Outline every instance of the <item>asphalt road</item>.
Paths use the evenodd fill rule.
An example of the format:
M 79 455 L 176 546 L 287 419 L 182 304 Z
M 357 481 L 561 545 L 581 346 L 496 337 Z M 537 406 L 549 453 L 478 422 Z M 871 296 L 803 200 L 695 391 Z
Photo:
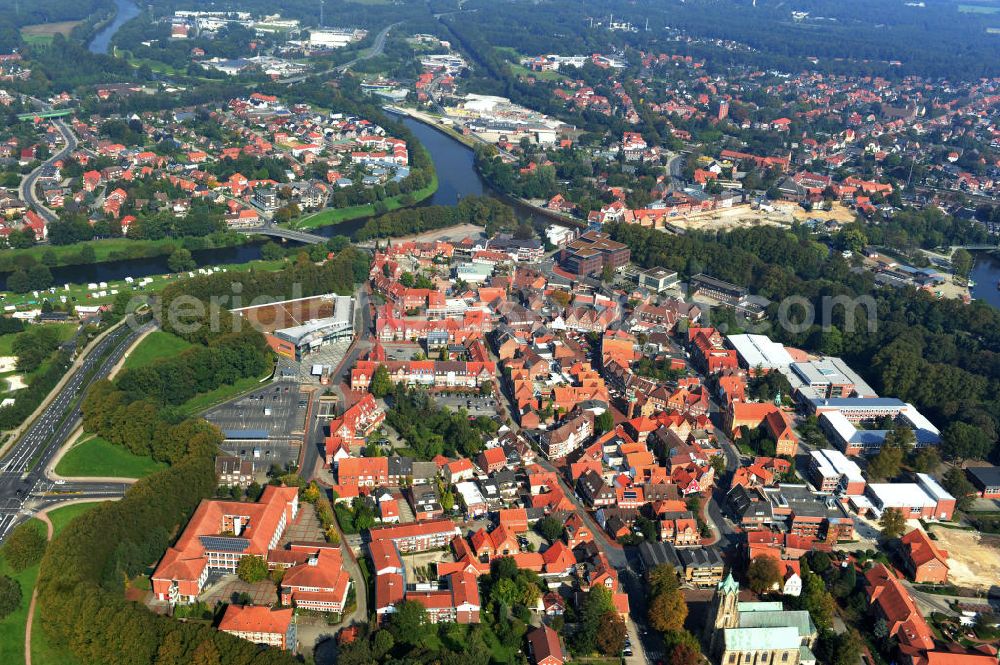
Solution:
M 58 221 L 56 214 L 47 208 L 34 194 L 35 185 L 44 167 L 66 157 L 78 147 L 77 137 L 62 119 L 52 119 L 52 123 L 63 137 L 64 147 L 52 156 L 45 162 L 22 179 L 18 194 L 28 208 L 36 210 L 48 222 Z
M 94 347 L 71 373 L 69 378 L 52 398 L 47 406 L 0 461 L 0 543 L 8 532 L 36 508 L 47 507 L 69 500 L 85 498 L 109 498 L 122 496 L 125 488 L 124 484 L 99 482 L 92 483 L 76 482 L 58 484 L 44 476 L 45 468 L 79 424 L 81 419 L 80 404 L 87 388 L 95 381 L 106 377 L 128 348 L 151 324 L 134 330 L 128 326 L 122 326 L 109 334 Z
M 355 365 L 359 357 L 370 349 L 369 335 L 374 332 L 368 287 L 364 286 L 356 292 L 355 338 L 340 364 L 331 373 L 331 388 L 340 398 L 340 414 L 346 406 L 346 402 L 342 387 L 346 372 Z M 312 402 L 308 411 L 311 421 L 306 423 L 306 437 L 300 471 L 305 480 L 310 480 L 320 461 L 320 456 L 326 454 L 323 448 L 325 436 L 324 427 L 326 421 L 317 418 L 318 408 L 318 393 L 311 397 Z

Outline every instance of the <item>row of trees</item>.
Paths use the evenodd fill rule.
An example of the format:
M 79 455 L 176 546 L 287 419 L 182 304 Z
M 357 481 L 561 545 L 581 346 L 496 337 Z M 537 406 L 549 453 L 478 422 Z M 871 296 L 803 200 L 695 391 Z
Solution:
M 428 206 L 395 211 L 371 219 L 355 233 L 355 238 L 360 241 L 381 238 L 404 236 L 460 224 L 472 224 L 485 227 L 488 235 L 504 230 L 513 230 L 518 224 L 512 208 L 491 197 L 470 196 L 463 199 L 456 206 Z

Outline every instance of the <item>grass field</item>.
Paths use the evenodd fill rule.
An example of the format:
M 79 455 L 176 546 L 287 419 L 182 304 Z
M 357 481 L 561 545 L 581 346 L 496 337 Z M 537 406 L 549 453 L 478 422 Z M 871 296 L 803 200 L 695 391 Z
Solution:
M 0 663 L 16 663 L 24 661 L 24 639 L 26 619 L 31 596 L 38 574 L 38 566 L 34 566 L 20 573 L 13 573 L 0 555 L 0 574 L 8 575 L 17 580 L 21 586 L 22 600 L 17 610 L 0 621 Z M 32 646 L 32 665 L 75 665 L 76 661 L 71 655 L 56 649 L 49 643 L 40 622 L 36 622 L 33 629 Z M 58 534 L 72 519 L 94 507 L 95 503 L 69 505 L 50 512 L 49 517 L 53 524 L 54 533 Z M 37 519 L 32 519 L 27 523 L 42 534 L 46 531 L 44 523 Z
M 29 44 L 47 44 L 51 42 L 55 34 L 61 34 L 68 37 L 74 28 L 82 22 L 80 21 L 66 21 L 62 22 L 47 23 L 31 25 L 22 27 L 21 32 L 22 38 Z
M 301 229 L 308 229 L 331 225 L 360 218 L 373 216 L 375 212 L 374 203 L 339 209 L 326 209 L 292 223 L 291 227 Z M 412 193 L 415 203 L 419 203 L 433 195 L 438 189 L 438 181 L 436 171 L 430 184 L 423 188 Z M 401 202 L 402 195 L 389 198 L 384 201 L 389 212 L 405 207 Z
M 178 407 L 178 411 L 185 416 L 191 416 L 202 412 L 216 405 L 229 400 L 242 393 L 247 392 L 261 385 L 261 379 L 270 375 L 270 370 L 263 377 L 252 377 L 241 379 L 234 384 L 221 386 L 213 391 L 197 395 Z
M 55 468 L 57 474 L 68 477 L 101 477 L 141 478 L 163 469 L 167 465 L 155 461 L 151 458 L 134 455 L 120 446 L 111 443 L 100 437 L 84 435 L 81 440 L 64 455 Z
M 525 67 L 512 61 L 509 65 L 512 72 L 516 75 L 525 78 L 534 78 L 538 80 L 549 81 L 561 81 L 569 78 L 557 71 L 532 71 Z
M 23 333 L 9 333 L 11 334 L 0 335 L 0 356 L 8 356 L 13 355 L 12 349 L 15 339 Z M 66 341 L 72 337 L 77 327 L 76 323 L 52 323 L 47 325 L 55 327 L 58 331 L 60 341 Z
M 55 286 L 51 296 L 58 298 L 64 296 L 72 303 L 88 305 L 106 304 L 114 301 L 116 297 L 110 291 L 142 293 L 149 294 L 158 292 L 171 283 L 187 277 L 188 273 L 173 273 L 150 276 L 153 282 L 140 289 L 134 284 L 130 285 L 122 280 L 108 282 L 106 289 L 99 289 L 107 292 L 105 296 L 92 297 L 91 293 L 98 293 L 87 288 L 87 284 L 70 284 L 68 291 L 63 284 Z M 285 264 L 284 260 L 257 260 L 239 264 L 225 264 L 216 267 L 233 272 L 247 271 L 252 269 L 273 271 L 282 268 Z M 37 305 L 41 299 L 41 292 L 38 299 L 32 293 L 16 294 L 9 292 L 0 292 L 0 300 L 6 305 L 14 305 L 19 307 Z
M 56 256 L 55 266 L 74 265 L 81 249 L 88 246 L 94 250 L 96 263 L 109 261 L 112 253 L 131 251 L 136 252 L 136 258 L 147 256 L 167 254 L 171 253 L 174 247 L 182 245 L 179 240 L 167 238 L 159 240 L 132 240 L 125 238 L 110 238 L 112 239 L 93 240 L 67 245 L 38 245 L 25 249 L 5 250 L 4 257 L 14 263 L 18 256 L 31 256 L 40 263 L 44 254 L 51 252 Z
M 142 340 L 128 355 L 124 364 L 124 369 L 131 369 L 146 366 L 159 359 L 174 356 L 192 346 L 189 342 L 168 332 L 160 331 L 153 331 Z

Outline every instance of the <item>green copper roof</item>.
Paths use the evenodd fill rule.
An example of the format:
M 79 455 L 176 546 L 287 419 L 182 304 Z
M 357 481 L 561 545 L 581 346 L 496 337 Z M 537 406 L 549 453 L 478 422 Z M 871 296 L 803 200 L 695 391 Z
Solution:
M 795 627 L 801 637 L 810 637 L 816 635 L 817 629 L 807 610 L 787 610 L 785 611 L 739 611 L 739 627 L 744 628 L 770 628 Z
M 724 647 L 726 651 L 756 651 L 780 649 L 798 649 L 801 643 L 797 628 L 791 627 L 779 627 L 777 628 L 738 628 L 724 629 Z
M 740 587 L 737 581 L 733 577 L 731 571 L 730 571 L 724 580 L 719 584 L 718 589 L 723 593 L 729 594 L 730 593 L 739 593 Z

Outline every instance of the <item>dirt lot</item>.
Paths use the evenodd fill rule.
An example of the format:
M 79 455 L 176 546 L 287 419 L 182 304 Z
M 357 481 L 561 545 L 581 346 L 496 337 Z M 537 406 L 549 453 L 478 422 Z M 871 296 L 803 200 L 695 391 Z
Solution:
M 334 300 L 320 296 L 279 303 L 242 308 L 239 313 L 256 328 L 264 332 L 272 332 L 276 330 L 300 325 L 307 321 L 332 316 L 334 311 Z
M 978 588 L 988 588 L 1000 578 L 1000 537 L 981 534 L 977 532 L 935 526 L 930 529 L 937 538 L 937 545 L 949 553 L 949 581 L 958 586 Z
M 755 210 L 748 205 L 739 205 L 731 208 L 693 214 L 670 219 L 670 224 L 679 228 L 695 230 L 728 230 L 736 228 L 766 225 L 779 226 L 789 226 L 795 221 L 804 221 L 810 219 L 819 219 L 824 221 L 835 220 L 842 223 L 854 221 L 854 212 L 838 203 L 834 205 L 831 211 L 815 210 L 809 213 L 796 204 L 777 202 L 773 211 Z

